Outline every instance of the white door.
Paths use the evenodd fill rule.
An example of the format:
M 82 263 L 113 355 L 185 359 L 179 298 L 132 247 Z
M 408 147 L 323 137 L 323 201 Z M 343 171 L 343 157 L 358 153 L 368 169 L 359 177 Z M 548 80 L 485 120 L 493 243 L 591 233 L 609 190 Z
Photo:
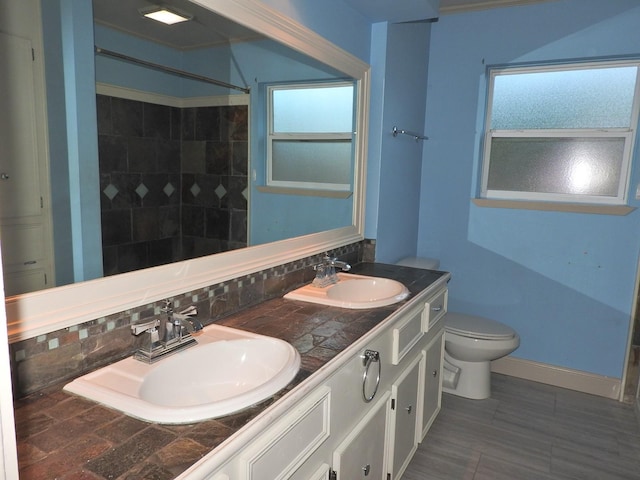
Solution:
M 0 63 L 4 72 L 0 77 L 0 113 L 0 132 L 3 132 L 0 144 L 0 216 L 4 222 L 8 219 L 40 215 L 40 198 L 36 128 L 36 114 L 34 93 L 32 45 L 30 40 L 0 32 Z
M 48 207 L 48 175 L 44 137 L 45 111 L 43 107 L 44 95 L 40 81 L 36 87 L 37 75 L 41 75 L 42 59 L 37 60 L 30 35 L 39 38 L 39 25 L 34 24 L 34 18 L 39 17 L 35 13 L 26 20 L 24 15 L 15 15 L 15 30 L 12 34 L 0 31 L 0 93 L 0 172 L 0 238 L 3 244 L 3 255 L 5 294 L 9 296 L 42 289 L 53 285 L 53 270 L 50 221 L 50 213 Z M 3 2 L 3 9 L 7 8 L 14 14 L 32 2 Z

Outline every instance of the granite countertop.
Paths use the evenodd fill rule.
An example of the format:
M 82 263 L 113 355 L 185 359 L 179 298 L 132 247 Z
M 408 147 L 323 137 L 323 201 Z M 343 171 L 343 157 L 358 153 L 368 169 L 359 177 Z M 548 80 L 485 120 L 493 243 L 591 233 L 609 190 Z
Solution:
M 167 480 L 175 478 L 299 384 L 390 315 L 405 302 L 375 309 L 350 310 L 276 298 L 220 320 L 215 323 L 287 340 L 298 350 L 301 356 L 301 367 L 297 376 L 285 389 L 262 403 L 232 415 L 188 425 L 163 425 L 144 422 L 98 404 L 62 391 L 62 385 L 49 388 L 14 402 L 19 463 L 21 480 L 101 480 L 110 479 L 133 480 Z M 446 273 L 382 264 L 360 264 L 353 267 L 353 273 L 392 278 L 405 283 L 413 296 L 427 288 Z

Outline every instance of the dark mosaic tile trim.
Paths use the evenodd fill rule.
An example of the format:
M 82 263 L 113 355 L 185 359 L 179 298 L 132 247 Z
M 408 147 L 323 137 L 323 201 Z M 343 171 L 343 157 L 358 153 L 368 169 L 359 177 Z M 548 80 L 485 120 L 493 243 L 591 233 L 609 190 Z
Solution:
M 130 325 L 161 314 L 162 302 L 155 302 L 15 343 L 10 345 L 14 395 L 20 397 L 77 376 L 131 355 L 144 339 L 131 335 Z M 172 297 L 175 309 L 182 309 L 192 305 L 197 305 L 200 320 L 206 325 L 272 298 L 280 297 L 288 291 L 312 280 L 314 275 L 312 266 L 320 262 L 322 255 L 315 255 L 197 290 Z M 362 243 L 358 242 L 332 251 L 332 255 L 354 264 L 360 263 L 362 259 Z

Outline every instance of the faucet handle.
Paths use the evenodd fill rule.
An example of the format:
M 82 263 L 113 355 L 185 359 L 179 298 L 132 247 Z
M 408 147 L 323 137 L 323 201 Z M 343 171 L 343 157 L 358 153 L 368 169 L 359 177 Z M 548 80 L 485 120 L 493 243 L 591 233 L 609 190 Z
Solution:
M 188 316 L 195 316 L 198 314 L 197 307 L 193 305 L 191 306 L 190 306 L 178 313 L 181 315 Z
M 173 313 L 173 310 L 172 303 L 170 300 L 166 299 L 162 301 L 163 305 L 160 310 L 164 313 Z
M 153 333 L 153 330 L 157 328 L 160 324 L 160 322 L 157 318 L 153 320 L 145 323 L 135 324 L 131 325 L 131 328 L 133 335 L 138 335 L 144 332 L 149 332 Z

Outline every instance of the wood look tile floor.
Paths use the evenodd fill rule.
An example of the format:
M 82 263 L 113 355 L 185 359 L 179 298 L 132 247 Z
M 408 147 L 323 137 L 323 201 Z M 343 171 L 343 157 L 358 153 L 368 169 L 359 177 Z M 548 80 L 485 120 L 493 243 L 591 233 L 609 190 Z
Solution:
M 492 374 L 492 398 L 485 400 L 471 400 L 444 394 L 440 413 L 403 476 L 404 480 L 640 480 L 640 427 L 632 406 L 608 399 L 507 376 Z

